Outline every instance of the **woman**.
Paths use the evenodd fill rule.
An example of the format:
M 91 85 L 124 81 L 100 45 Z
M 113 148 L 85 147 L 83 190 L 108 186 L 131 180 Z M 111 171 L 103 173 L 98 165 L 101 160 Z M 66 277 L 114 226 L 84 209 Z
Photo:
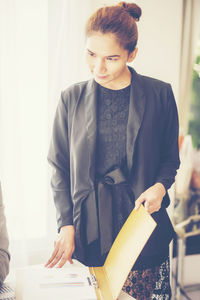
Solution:
M 138 36 L 136 23 L 141 15 L 141 9 L 135 4 L 122 2 L 115 6 L 101 8 L 90 17 L 86 25 L 86 57 L 89 68 L 93 76 L 92 80 L 75 84 L 62 92 L 55 117 L 52 140 L 48 157 L 49 162 L 53 167 L 52 185 L 57 213 L 59 235 L 53 253 L 46 266 L 51 267 L 55 266 L 62 267 L 66 261 L 72 262 L 72 255 L 85 264 L 91 266 L 102 265 L 115 238 L 132 209 L 137 208 L 142 204 L 155 220 L 158 225 L 130 273 L 124 286 L 123 290 L 137 299 L 170 299 L 169 270 L 169 245 L 174 233 L 172 225 L 166 212 L 166 208 L 169 204 L 169 197 L 167 191 L 173 182 L 179 165 L 178 142 L 178 120 L 176 106 L 172 90 L 170 85 L 155 79 L 137 74 L 135 70 L 126 65 L 135 59 L 137 52 L 136 48 Z

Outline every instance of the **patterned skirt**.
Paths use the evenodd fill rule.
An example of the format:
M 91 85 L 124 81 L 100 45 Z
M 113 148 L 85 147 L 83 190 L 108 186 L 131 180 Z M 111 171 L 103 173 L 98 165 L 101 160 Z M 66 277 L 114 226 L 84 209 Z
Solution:
M 160 265 L 161 266 L 157 266 L 144 270 L 131 270 L 123 287 L 122 290 L 126 293 L 138 300 L 167 300 L 171 299 L 171 291 L 169 277 L 170 267 L 169 262 L 169 258 Z

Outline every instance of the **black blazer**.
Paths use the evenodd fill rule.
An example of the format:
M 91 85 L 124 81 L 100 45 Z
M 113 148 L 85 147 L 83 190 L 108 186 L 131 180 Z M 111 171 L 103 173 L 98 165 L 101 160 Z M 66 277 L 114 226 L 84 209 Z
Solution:
M 95 198 L 95 160 L 96 130 L 97 84 L 92 78 L 91 80 L 75 84 L 62 92 L 58 105 L 54 122 L 52 138 L 48 156 L 48 160 L 53 167 L 53 174 L 51 182 L 57 214 L 58 229 L 65 225 L 74 224 L 76 233 L 76 247 L 75 251 L 77 258 L 84 262 L 83 247 L 81 240 L 81 230 L 85 230 L 81 226 L 81 215 L 82 203 L 86 203 L 88 217 L 92 215 L 93 220 L 97 220 L 97 210 Z M 180 163 L 178 147 L 178 118 L 176 104 L 170 84 L 148 77 L 137 74 L 134 69 L 129 68 L 132 74 L 129 113 L 127 129 L 127 159 L 129 174 L 129 182 L 136 199 L 148 188 L 158 182 L 162 183 L 167 191 L 173 183 Z M 160 211 L 152 214 L 158 225 L 144 249 L 141 255 L 151 255 L 164 252 L 172 238 L 174 231 L 166 211 L 169 201 L 168 193 L 165 194 Z M 98 224 L 94 221 L 93 231 L 89 234 L 88 239 L 92 241 L 98 238 Z

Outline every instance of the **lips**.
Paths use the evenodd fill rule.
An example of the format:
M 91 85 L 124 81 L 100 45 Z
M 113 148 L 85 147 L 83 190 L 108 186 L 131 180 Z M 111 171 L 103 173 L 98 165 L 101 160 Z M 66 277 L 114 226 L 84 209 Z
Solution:
M 99 79 L 103 79 L 107 78 L 107 75 L 97 75 L 95 76 Z

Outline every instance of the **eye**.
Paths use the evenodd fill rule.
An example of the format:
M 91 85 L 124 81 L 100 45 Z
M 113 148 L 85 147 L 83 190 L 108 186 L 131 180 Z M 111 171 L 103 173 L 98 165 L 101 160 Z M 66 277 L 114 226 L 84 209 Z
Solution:
M 119 59 L 117 58 L 111 57 L 107 57 L 107 60 L 112 61 L 117 61 Z
M 95 57 L 95 54 L 91 52 L 88 51 L 87 54 L 92 57 Z

